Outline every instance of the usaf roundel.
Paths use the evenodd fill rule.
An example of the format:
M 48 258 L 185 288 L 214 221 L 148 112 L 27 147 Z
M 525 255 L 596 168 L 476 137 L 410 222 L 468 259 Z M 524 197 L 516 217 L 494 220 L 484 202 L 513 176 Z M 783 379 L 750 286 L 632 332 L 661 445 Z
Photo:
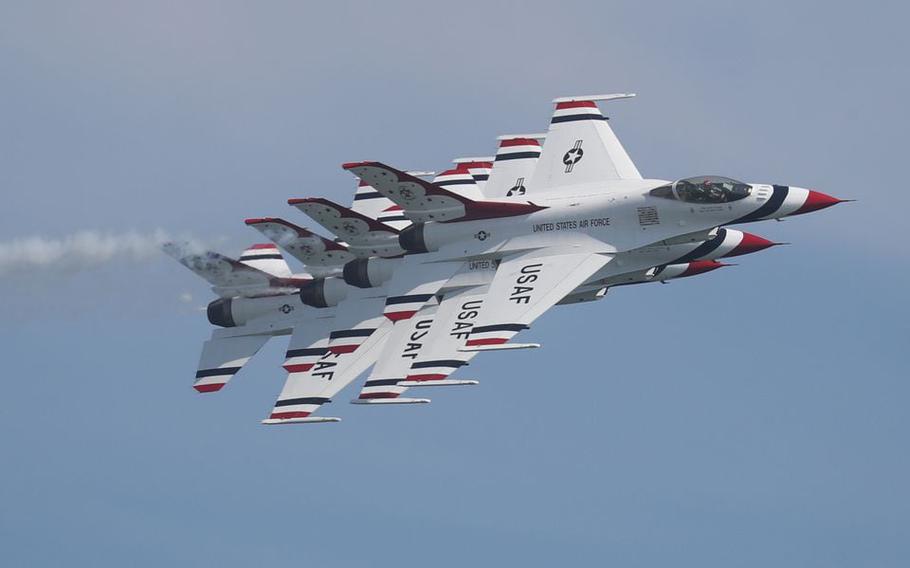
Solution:
M 582 148 L 581 148 L 583 140 L 577 140 L 574 147 L 570 148 L 564 155 L 562 160 L 566 167 L 565 173 L 571 173 L 575 165 L 583 159 L 584 152 Z

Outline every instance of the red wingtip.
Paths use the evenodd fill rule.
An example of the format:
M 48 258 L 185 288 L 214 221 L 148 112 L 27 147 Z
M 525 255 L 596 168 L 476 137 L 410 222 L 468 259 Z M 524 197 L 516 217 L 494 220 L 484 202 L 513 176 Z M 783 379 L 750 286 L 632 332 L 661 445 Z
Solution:
M 244 221 L 245 225 L 252 225 L 262 223 L 275 221 L 275 218 L 249 218 Z
M 314 198 L 289 198 L 286 202 L 290 205 L 295 205 L 303 203 L 311 202 Z
M 363 393 L 359 395 L 359 399 L 387 399 L 396 398 L 400 395 L 398 393 L 390 392 L 375 392 L 373 393 Z
M 409 319 L 414 316 L 418 312 L 415 310 L 407 310 L 409 311 L 387 312 L 384 314 L 386 318 L 393 322 Z
M 375 162 L 367 161 L 359 161 L 355 162 L 351 162 L 343 163 L 342 166 L 343 169 L 348 170 L 355 167 L 370 164 Z
M 310 416 L 311 412 L 301 411 L 287 411 L 283 412 L 274 412 L 270 414 L 269 419 L 282 419 L 301 418 L 305 418 Z
M 470 339 L 466 341 L 465 345 L 471 347 L 476 346 L 495 345 L 499 345 L 504 344 L 508 342 L 508 338 L 484 338 L 482 339 Z
M 259 244 L 254 244 L 249 247 L 248 246 L 248 250 L 275 249 L 277 249 L 277 245 L 273 243 L 261 243 Z
M 207 384 L 194 385 L 194 389 L 201 393 L 205 393 L 216 392 L 224 387 L 224 383 L 211 383 Z

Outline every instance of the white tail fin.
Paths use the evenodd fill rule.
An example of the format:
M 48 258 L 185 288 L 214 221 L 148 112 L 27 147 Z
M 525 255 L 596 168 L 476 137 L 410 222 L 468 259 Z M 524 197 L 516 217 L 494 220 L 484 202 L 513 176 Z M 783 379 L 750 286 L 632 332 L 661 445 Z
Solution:
M 433 183 L 440 187 L 453 193 L 474 200 L 482 200 L 483 196 L 469 168 L 467 163 L 457 164 L 455 168 L 443 171 L 433 179 Z
M 458 158 L 453 161 L 457 168 L 466 168 L 473 178 L 480 195 L 485 195 L 484 189 L 491 173 L 494 157 L 467 157 L 465 158 Z
M 601 113 L 595 101 L 627 98 L 635 95 L 619 94 L 561 98 L 553 100 L 556 106 L 546 138 L 546 143 L 528 188 L 528 193 L 540 193 L 548 191 L 555 187 L 628 179 L 641 179 L 641 175 Z
M 500 138 L 500 143 L 488 181 L 483 190 L 487 198 L 496 199 L 507 197 L 521 198 L 526 192 L 526 187 L 529 183 L 541 153 L 541 146 L 537 139 L 533 138 L 517 136 Z
M 378 219 L 382 212 L 395 204 L 365 182 L 359 179 L 351 208 L 354 211 L 372 219 Z
M 265 244 L 255 244 L 246 249 L 238 260 L 243 264 L 262 271 L 273 276 L 283 278 L 291 276 L 291 271 L 278 248 L 274 243 L 269 243 Z

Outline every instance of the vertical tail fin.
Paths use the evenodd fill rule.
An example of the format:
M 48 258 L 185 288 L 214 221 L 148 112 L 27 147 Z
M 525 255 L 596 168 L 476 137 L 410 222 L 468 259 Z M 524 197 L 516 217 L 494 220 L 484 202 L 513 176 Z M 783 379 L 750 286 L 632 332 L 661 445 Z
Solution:
M 460 163 L 454 168 L 443 171 L 434 178 L 432 182 L 438 186 L 453 193 L 467 198 L 473 200 L 483 200 L 483 195 L 479 188 L 473 175 L 465 163 Z
M 269 243 L 265 244 L 256 244 L 252 245 L 244 251 L 238 260 L 243 264 L 262 271 L 273 276 L 284 278 L 285 277 L 290 277 L 292 273 L 282 254 L 274 243 Z
M 470 157 L 468 158 L 458 158 L 453 161 L 457 168 L 467 169 L 474 181 L 478 190 L 478 195 L 483 196 L 485 187 L 490 175 L 493 164 L 494 157 Z
M 596 102 L 632 97 L 632 93 L 558 98 L 553 101 L 556 105 L 546 139 L 546 143 L 528 188 L 528 192 L 544 192 L 554 187 L 618 180 L 641 179 L 640 174 L 599 109 Z
M 488 199 L 497 199 L 505 197 L 515 197 L 519 198 L 526 193 L 526 185 L 530 180 L 542 151 L 538 139 L 546 135 L 509 135 L 499 137 L 500 142 L 488 182 L 484 188 L 484 193 Z

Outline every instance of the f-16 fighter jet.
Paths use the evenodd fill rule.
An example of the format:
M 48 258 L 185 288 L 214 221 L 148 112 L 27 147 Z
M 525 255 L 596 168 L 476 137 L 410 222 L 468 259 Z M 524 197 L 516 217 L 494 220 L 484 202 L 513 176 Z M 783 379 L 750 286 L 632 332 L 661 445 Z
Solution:
M 804 214 L 842 201 L 816 191 L 789 186 L 746 183 L 722 176 L 701 176 L 674 181 L 642 178 L 596 104 L 633 95 L 602 95 L 555 99 L 556 108 L 546 135 L 503 136 L 496 157 L 459 160 L 431 182 L 379 162 L 354 162 L 342 166 L 361 180 L 351 210 L 320 197 L 288 201 L 343 241 L 348 256 L 343 263 L 325 261 L 299 289 L 300 315 L 294 323 L 285 366 L 290 375 L 266 424 L 331 421 L 338 418 L 313 416 L 320 407 L 372 365 L 373 369 L 355 402 L 362 404 L 428 403 L 428 399 L 401 397 L 408 388 L 476 384 L 477 380 L 448 378 L 478 353 L 538 347 L 511 340 L 554 305 L 599 300 L 610 287 L 668 280 L 707 272 L 723 266 L 718 259 L 755 252 L 776 244 L 728 225 Z M 268 237 L 293 254 L 281 235 Z M 248 222 L 261 230 L 270 220 L 259 220 Z
M 372 266 L 399 262 L 389 280 L 384 314 L 398 326 L 412 318 L 434 317 L 421 348 L 405 376 L 370 376 L 360 399 L 395 399 L 404 386 L 414 386 L 424 379 L 438 384 L 476 352 L 537 347 L 533 344 L 511 343 L 512 338 L 557 303 L 598 298 L 609 285 L 645 281 L 662 272 L 670 275 L 682 262 L 703 256 L 737 234 L 745 250 L 757 242 L 720 226 L 808 213 L 841 202 L 820 192 L 789 186 L 744 183 L 722 176 L 702 176 L 674 181 L 642 178 L 597 107 L 597 101 L 624 98 L 628 95 L 559 98 L 538 162 L 510 199 L 476 200 L 410 176 L 379 162 L 348 163 L 343 166 L 397 205 L 414 224 L 400 232 L 399 243 L 408 254 L 401 260 L 368 259 L 365 274 Z M 432 278 L 412 278 L 426 269 L 434 271 Z M 473 271 L 477 282 L 458 281 Z M 384 352 L 376 368 L 387 360 Z M 679 246 L 692 247 L 681 254 Z M 494 166 L 488 185 L 497 173 Z
M 207 315 L 210 323 L 221 328 L 213 331 L 212 336 L 203 346 L 194 386 L 198 392 L 214 392 L 220 390 L 261 348 L 271 337 L 290 334 L 302 318 L 307 307 L 301 299 L 300 291 L 332 275 L 341 274 L 342 266 L 355 258 L 345 246 L 316 235 L 305 229 L 280 219 L 258 219 L 247 221 L 272 239 L 274 243 L 252 245 L 236 260 L 212 251 L 198 250 L 190 244 L 166 243 L 163 250 L 212 285 L 212 289 L 220 298 L 208 304 Z M 280 243 L 282 247 L 307 265 L 308 273 L 293 275 L 275 243 Z

